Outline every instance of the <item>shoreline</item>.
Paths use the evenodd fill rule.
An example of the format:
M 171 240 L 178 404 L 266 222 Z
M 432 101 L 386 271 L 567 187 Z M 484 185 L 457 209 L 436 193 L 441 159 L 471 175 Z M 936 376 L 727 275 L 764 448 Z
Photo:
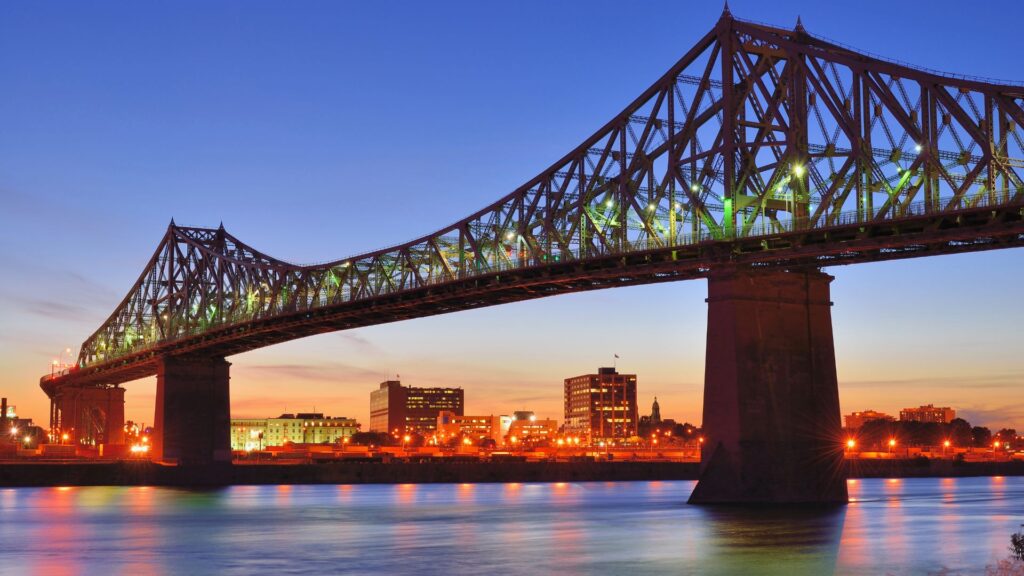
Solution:
M 95 486 L 215 486 L 283 484 L 365 484 L 623 481 L 697 480 L 700 464 L 692 462 L 442 462 L 417 463 L 341 462 L 306 464 L 225 464 L 201 467 L 167 466 L 145 461 L 122 461 L 97 463 L 69 462 L 26 463 L 14 462 L 0 463 L 0 487 Z M 947 461 L 887 460 L 883 461 L 849 461 L 849 478 L 975 477 L 980 476 L 1024 476 L 1024 461 L 963 463 Z

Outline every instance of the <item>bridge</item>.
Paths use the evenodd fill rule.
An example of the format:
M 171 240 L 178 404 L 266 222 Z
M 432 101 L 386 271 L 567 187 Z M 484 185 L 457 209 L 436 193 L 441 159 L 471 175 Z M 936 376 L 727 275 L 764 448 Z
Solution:
M 726 8 L 717 24 L 672 67 L 619 114 L 550 167 L 494 203 L 438 231 L 390 248 L 317 265 L 296 265 L 262 253 L 220 228 L 183 227 L 171 222 L 138 280 L 107 320 L 82 344 L 75 367 L 40 379 L 51 400 L 51 428 L 117 441 L 119 421 L 102 407 L 123 396 L 122 382 L 157 375 L 156 457 L 186 465 L 229 460 L 229 355 L 311 335 L 566 293 L 707 277 L 709 309 L 704 411 L 707 442 L 694 502 L 846 502 L 840 419 L 826 266 L 1024 246 L 1024 85 L 935 72 L 869 55 L 810 34 L 801 24 L 786 29 L 735 19 Z

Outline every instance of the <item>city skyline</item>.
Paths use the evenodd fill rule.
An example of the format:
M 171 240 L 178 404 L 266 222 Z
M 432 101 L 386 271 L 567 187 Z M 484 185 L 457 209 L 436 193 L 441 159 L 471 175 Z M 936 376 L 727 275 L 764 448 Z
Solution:
M 316 262 L 402 241 L 469 213 L 527 180 L 615 114 L 713 24 L 721 7 L 708 5 L 684 22 L 674 22 L 672 38 L 599 54 L 629 66 L 614 85 L 587 92 L 556 85 L 540 96 L 493 73 L 510 68 L 539 82 L 551 82 L 573 64 L 572 80 L 583 85 L 603 69 L 590 61 L 596 36 L 575 28 L 535 49 L 506 50 L 513 38 L 508 25 L 481 24 L 496 13 L 473 9 L 482 30 L 411 10 L 391 24 L 404 32 L 407 51 L 425 34 L 412 25 L 417 16 L 468 41 L 434 43 L 417 59 L 446 66 L 444 79 L 411 70 L 405 81 L 427 84 L 429 95 L 411 103 L 388 93 L 406 88 L 384 72 L 401 69 L 404 51 L 378 53 L 372 65 L 353 62 L 358 43 L 345 44 L 308 19 L 293 15 L 284 21 L 311 35 L 284 47 L 269 42 L 251 47 L 244 26 L 221 39 L 218 28 L 198 29 L 177 19 L 157 29 L 172 39 L 195 33 L 198 46 L 173 55 L 129 31 L 112 30 L 103 14 L 86 14 L 95 29 L 76 30 L 64 44 L 31 42 L 40 23 L 12 9 L 3 31 L 8 43 L 34 46 L 23 59 L 5 58 L 0 65 L 18 88 L 3 96 L 6 111 L 23 111 L 32 123 L 1 112 L 11 135 L 0 146 L 9 163 L 0 182 L 7 206 L 0 257 L 12 276 L 3 290 L 3 391 L 22 413 L 44 422 L 47 402 L 37 382 L 59 352 L 80 342 L 109 314 L 149 257 L 157 235 L 169 219 L 211 225 L 221 220 L 259 248 L 289 261 Z M 658 396 L 666 414 L 700 424 L 706 323 L 704 280 L 562 296 L 319 336 L 232 357 L 232 414 L 252 416 L 312 407 L 369 422 L 365 391 L 398 373 L 413 386 L 460 386 L 472 391 L 471 413 L 502 413 L 494 407 L 514 405 L 557 417 L 562 378 L 602 366 L 619 353 L 622 370 L 638 373 L 642 398 Z M 1016 350 L 1024 306 L 1016 296 L 1021 254 L 1011 250 L 826 269 L 835 276 L 832 298 L 842 413 L 867 408 L 891 412 L 923 402 L 954 406 L 970 421 L 996 428 L 1024 421 L 1018 389 L 1024 377 Z M 976 62 L 971 53 L 1011 47 L 995 35 L 977 38 L 969 51 L 930 44 L 925 32 L 883 22 L 867 34 L 851 34 L 828 19 L 829 8 L 795 4 L 770 12 L 736 1 L 731 8 L 739 17 L 785 25 L 776 14 L 801 14 L 806 25 L 843 42 L 872 47 L 886 34 L 893 51 L 882 54 L 938 69 L 1024 79 L 1022 64 Z M 143 47 L 139 55 L 119 55 L 140 83 L 175 80 L 163 100 L 135 102 L 133 86 L 106 87 L 121 71 L 91 34 L 128 35 Z M 151 423 L 154 383 L 148 379 L 126 385 L 126 418 Z M 55 70 L 82 108 L 39 96 L 34 67 Z M 380 12 L 334 14 L 367 24 L 358 41 L 377 48 L 387 45 Z M 230 50 L 189 75 L 183 67 L 220 39 Z M 98 79 L 54 59 L 77 41 L 86 45 L 83 67 Z M 221 9 L 218 23 L 270 18 L 270 14 Z M 239 111 L 229 107 L 239 92 L 262 87 L 266 90 Z M 377 86 L 376 101 L 339 79 L 345 76 Z M 504 92 L 491 110 L 472 99 L 492 91 Z M 379 227 L 351 214 L 387 214 L 388 224 Z M 373 110 L 384 130 L 344 107 Z M 19 240 L 39 231 L 42 217 L 47 238 L 30 246 Z M 402 130 L 408 142 L 398 143 L 378 133 Z M 408 173 L 376 175 L 400 161 Z M 162 14 L 153 8 L 139 11 L 155 23 Z M 279 77 L 298 84 L 292 91 L 276 85 Z M 43 168 L 53 161 L 65 168 L 55 174 Z M 905 8 L 890 7 L 894 22 Z M 144 58 L 159 56 L 151 69 Z

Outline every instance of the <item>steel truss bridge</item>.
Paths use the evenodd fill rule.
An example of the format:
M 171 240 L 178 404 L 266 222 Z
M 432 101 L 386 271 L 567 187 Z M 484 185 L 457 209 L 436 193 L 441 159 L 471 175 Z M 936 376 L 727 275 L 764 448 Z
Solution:
M 226 356 L 314 334 L 578 291 L 705 277 L 724 266 L 788 270 L 1024 246 L 1024 85 L 939 73 L 889 61 L 816 37 L 803 28 L 785 29 L 734 19 L 727 8 L 719 22 L 658 80 L 592 136 L 522 186 L 462 220 L 405 244 L 324 264 L 297 265 L 270 257 L 220 228 L 181 227 L 171 222 L 138 280 L 107 320 L 82 344 L 76 367 L 40 382 L 50 396 L 64 386 L 109 386 L 157 373 L 159 359 L 178 355 Z

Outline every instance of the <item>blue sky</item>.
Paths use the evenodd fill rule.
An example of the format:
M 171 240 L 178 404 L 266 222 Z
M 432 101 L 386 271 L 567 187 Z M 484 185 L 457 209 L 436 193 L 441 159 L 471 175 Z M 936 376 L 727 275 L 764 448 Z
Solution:
M 340 2 L 11 2 L 0 4 L 0 270 L 0 390 L 26 414 L 45 422 L 46 400 L 36 382 L 63 348 L 76 347 L 107 317 L 142 270 L 172 216 L 182 224 L 225 226 L 241 239 L 277 257 L 301 263 L 329 260 L 405 241 L 459 219 L 519 186 L 589 136 L 663 73 L 715 23 L 723 7 L 717 2 L 344 3 Z M 389 373 L 413 385 L 451 384 L 465 386 L 469 413 L 504 413 L 523 408 L 561 419 L 561 379 L 606 365 L 617 352 L 621 369 L 638 373 L 642 407 L 658 395 L 664 415 L 699 422 L 706 323 L 703 280 L 565 296 L 314 337 L 233 357 L 232 404 L 237 416 L 311 409 L 368 420 L 368 392 Z M 889 412 L 926 402 L 954 406 L 970 419 L 993 425 L 1024 424 L 1024 367 L 1019 354 L 1024 305 L 1020 298 L 1024 251 L 1011 250 L 832 269 L 834 321 L 843 411 L 872 408 Z M 957 2 L 857 3 L 733 1 L 732 12 L 742 18 L 791 27 L 799 14 L 810 31 L 869 51 L 935 69 L 1024 81 L 1019 39 L 999 23 L 1024 21 L 1024 4 L 994 1 L 977 11 Z M 152 421 L 153 380 L 128 383 L 128 417 Z

